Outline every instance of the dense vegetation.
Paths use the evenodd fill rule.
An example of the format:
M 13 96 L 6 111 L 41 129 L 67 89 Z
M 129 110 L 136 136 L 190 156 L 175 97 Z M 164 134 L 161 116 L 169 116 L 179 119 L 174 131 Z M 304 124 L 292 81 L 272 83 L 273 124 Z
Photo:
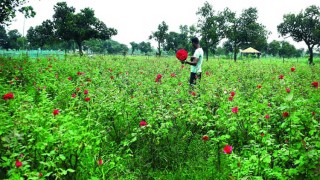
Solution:
M 237 178 L 254 179 L 317 179 L 319 175 L 319 150 L 320 93 L 318 85 L 320 78 L 320 69 L 317 65 L 309 66 L 306 59 L 301 62 L 264 59 L 256 60 L 240 60 L 236 63 L 229 61 L 211 59 L 203 64 L 203 78 L 193 90 L 188 86 L 189 67 L 184 67 L 174 58 L 159 58 L 103 56 L 89 57 L 71 57 L 66 60 L 60 60 L 53 57 L 38 59 L 21 58 L 17 59 L 0 59 L 0 105 L 0 178 L 19 179 L 23 178 L 34 179 L 42 178 L 57 179 L 153 179 L 233 179 Z

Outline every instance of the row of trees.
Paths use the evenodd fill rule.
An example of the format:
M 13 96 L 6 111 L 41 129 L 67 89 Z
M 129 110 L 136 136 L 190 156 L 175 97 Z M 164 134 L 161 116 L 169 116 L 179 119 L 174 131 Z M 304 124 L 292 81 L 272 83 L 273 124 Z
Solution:
M 206 55 L 207 61 L 209 53 L 216 53 L 218 44 L 223 40 L 226 40 L 223 48 L 233 51 L 234 61 L 236 61 L 239 49 L 244 49 L 250 46 L 255 48 L 260 51 L 265 53 L 269 53 L 269 48 L 273 46 L 276 41 L 269 45 L 267 41 L 270 32 L 266 30 L 265 26 L 257 22 L 258 18 L 258 13 L 257 9 L 251 7 L 243 10 L 239 15 L 227 8 L 219 12 L 214 12 L 212 5 L 207 2 L 195 12 L 199 18 L 196 28 L 193 26 L 180 28 L 181 33 L 172 32 L 168 32 L 168 25 L 164 22 L 158 25 L 158 29 L 149 36 L 149 39 L 154 39 L 157 43 L 158 54 L 161 55 L 161 50 L 176 50 L 182 47 L 187 48 L 189 42 L 187 37 L 196 35 L 201 37 L 201 45 Z M 311 65 L 313 62 L 313 49 L 320 46 L 320 8 L 316 6 L 312 5 L 296 15 L 294 14 L 290 14 L 284 15 L 283 21 L 277 28 L 281 36 L 287 37 L 291 37 L 298 42 L 304 41 L 307 46 L 310 55 L 309 62 Z M 274 55 L 279 55 L 283 57 L 289 57 L 296 56 L 302 50 L 297 50 L 287 42 L 278 42 L 281 47 L 282 51 L 278 50 L 276 54 L 272 49 L 270 53 Z

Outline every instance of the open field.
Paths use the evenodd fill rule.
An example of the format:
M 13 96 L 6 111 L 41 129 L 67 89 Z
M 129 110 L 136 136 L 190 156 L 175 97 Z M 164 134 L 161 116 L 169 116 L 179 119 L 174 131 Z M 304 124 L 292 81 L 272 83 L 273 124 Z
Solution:
M 319 133 L 320 111 L 320 90 L 316 85 L 320 80 L 320 72 L 319 59 L 315 59 L 316 66 L 308 66 L 306 60 L 275 60 L 269 59 L 232 61 L 212 59 L 204 62 L 201 82 L 192 89 L 188 84 L 190 69 L 187 65 L 183 66 L 174 57 L 160 58 L 150 57 L 96 56 L 94 57 L 70 57 L 66 60 L 54 58 L 30 59 L 25 58 L 15 59 L 0 58 L 0 142 L 0 178 L 20 179 L 24 177 L 30 179 L 203 179 L 318 179 L 320 171 L 319 156 L 320 148 Z M 158 74 L 162 75 L 160 82 L 154 82 Z

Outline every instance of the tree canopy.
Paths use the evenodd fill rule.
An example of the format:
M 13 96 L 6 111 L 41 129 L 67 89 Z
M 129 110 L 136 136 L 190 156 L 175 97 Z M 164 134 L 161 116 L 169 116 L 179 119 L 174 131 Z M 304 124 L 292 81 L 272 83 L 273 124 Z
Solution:
M 288 36 L 292 37 L 294 41 L 299 42 L 303 41 L 307 45 L 309 52 L 310 55 L 309 60 L 309 64 L 313 64 L 313 50 L 315 46 L 320 46 L 320 8 L 317 6 L 313 5 L 309 7 L 297 14 L 292 14 L 292 13 L 284 15 L 283 17 L 283 21 L 282 23 L 278 25 L 278 32 L 283 36 Z
M 32 17 L 36 16 L 34 15 L 36 14 L 31 6 L 22 6 L 28 1 L 26 0 L 1 0 L 0 7 L 0 25 L 6 25 L 10 23 L 12 19 L 16 16 L 16 12 L 17 10 L 22 13 L 23 13 L 26 18 Z
M 158 55 L 161 56 L 161 47 L 163 47 L 166 38 L 168 33 L 167 34 L 168 29 L 168 25 L 163 21 L 162 23 L 158 25 L 158 30 L 154 32 L 152 32 L 152 33 L 149 37 L 149 39 L 155 39 L 153 40 L 157 41 L 158 45 L 157 50 L 158 48 Z

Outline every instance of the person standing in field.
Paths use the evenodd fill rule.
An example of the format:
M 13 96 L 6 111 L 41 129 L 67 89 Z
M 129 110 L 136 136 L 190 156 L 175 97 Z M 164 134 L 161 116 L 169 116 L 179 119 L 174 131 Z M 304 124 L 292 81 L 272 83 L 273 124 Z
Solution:
M 182 61 L 180 62 L 185 63 L 191 65 L 190 81 L 189 82 L 191 86 L 194 86 L 196 83 L 196 81 L 198 78 L 200 82 L 202 70 L 201 68 L 203 60 L 203 50 L 200 46 L 199 40 L 197 37 L 193 37 L 191 40 L 192 45 L 195 49 L 195 51 L 193 55 L 190 59 L 192 61 Z

